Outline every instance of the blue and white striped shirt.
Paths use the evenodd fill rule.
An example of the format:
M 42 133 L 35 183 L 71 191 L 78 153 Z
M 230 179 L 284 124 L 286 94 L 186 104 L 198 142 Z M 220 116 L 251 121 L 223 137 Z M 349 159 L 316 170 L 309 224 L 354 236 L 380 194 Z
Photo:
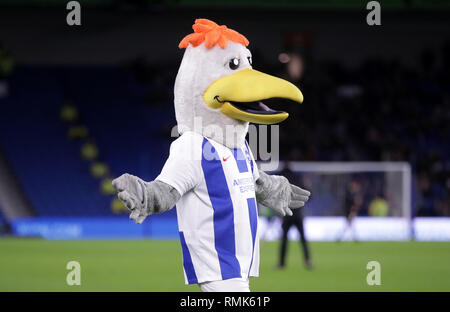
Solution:
M 187 284 L 241 277 L 258 276 L 259 272 L 259 249 L 257 205 L 255 198 L 255 181 L 260 177 L 252 154 L 247 144 L 238 149 L 230 149 L 197 133 L 191 132 L 186 132 L 173 142 L 170 149 L 170 155 L 160 174 L 156 179 L 171 185 L 182 195 L 177 205 L 177 215 L 180 238 L 182 249 L 185 280 Z

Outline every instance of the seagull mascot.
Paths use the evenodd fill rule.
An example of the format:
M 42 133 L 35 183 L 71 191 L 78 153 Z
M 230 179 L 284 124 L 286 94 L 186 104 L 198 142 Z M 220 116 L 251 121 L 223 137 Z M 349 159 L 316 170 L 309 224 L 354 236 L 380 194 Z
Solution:
M 300 103 L 304 100 L 301 91 L 290 82 L 253 69 L 251 53 L 247 48 L 249 41 L 241 34 L 227 27 L 206 19 L 197 19 L 192 27 L 194 32 L 183 38 L 178 46 L 185 51 L 175 82 L 174 93 L 175 110 L 179 136 L 170 146 L 170 154 L 156 180 L 148 182 L 127 173 L 115 179 L 113 183 L 119 198 L 130 211 L 130 218 L 141 224 L 147 216 L 169 210 L 176 206 L 179 234 L 182 252 L 185 284 L 198 284 L 204 292 L 249 291 L 249 277 L 259 277 L 259 243 L 257 202 L 272 209 L 280 216 L 292 215 L 292 210 L 304 206 L 311 193 L 292 184 L 283 176 L 269 175 L 259 170 L 245 138 L 248 131 L 249 123 L 264 124 L 276 124 L 288 118 L 287 112 L 272 110 L 260 101 L 272 98 L 283 98 Z

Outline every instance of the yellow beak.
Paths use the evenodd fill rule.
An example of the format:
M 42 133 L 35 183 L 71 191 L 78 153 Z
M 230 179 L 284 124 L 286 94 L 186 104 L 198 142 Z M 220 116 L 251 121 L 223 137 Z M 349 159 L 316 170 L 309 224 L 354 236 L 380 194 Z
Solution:
M 251 69 L 247 68 L 225 77 L 218 79 L 209 86 L 203 95 L 203 99 L 208 106 L 214 109 L 220 109 L 223 114 L 231 118 L 261 124 L 271 124 L 278 123 L 286 119 L 289 115 L 285 112 L 271 110 L 260 102 L 259 108 L 252 107 L 246 104 L 260 101 L 271 98 L 282 98 L 291 100 L 300 103 L 303 101 L 303 95 L 299 89 L 291 83 L 285 80 Z

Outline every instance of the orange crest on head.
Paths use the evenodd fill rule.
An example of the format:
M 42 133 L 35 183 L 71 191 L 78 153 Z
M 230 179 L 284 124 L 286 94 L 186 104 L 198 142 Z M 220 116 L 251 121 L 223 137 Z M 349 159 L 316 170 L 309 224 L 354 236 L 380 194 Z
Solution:
M 246 37 L 236 31 L 228 28 L 224 25 L 219 25 L 212 21 L 207 19 L 196 19 L 195 23 L 192 27 L 194 32 L 184 37 L 179 44 L 178 48 L 187 48 L 190 43 L 195 47 L 205 42 L 205 47 L 209 49 L 213 47 L 218 44 L 222 48 L 226 48 L 229 40 L 243 45 L 248 46 L 249 42 Z

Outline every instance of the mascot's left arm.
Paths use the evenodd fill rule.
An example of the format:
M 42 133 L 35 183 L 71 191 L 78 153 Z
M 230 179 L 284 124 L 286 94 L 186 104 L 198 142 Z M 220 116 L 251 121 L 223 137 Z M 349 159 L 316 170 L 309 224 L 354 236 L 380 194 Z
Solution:
M 281 216 L 286 216 L 284 215 L 292 216 L 293 214 L 291 209 L 295 209 L 304 206 L 310 195 L 310 192 L 292 184 L 290 184 L 287 178 L 283 176 L 273 175 L 268 175 L 259 169 L 259 179 L 256 181 L 255 186 L 256 200 L 263 205 L 272 209 Z

